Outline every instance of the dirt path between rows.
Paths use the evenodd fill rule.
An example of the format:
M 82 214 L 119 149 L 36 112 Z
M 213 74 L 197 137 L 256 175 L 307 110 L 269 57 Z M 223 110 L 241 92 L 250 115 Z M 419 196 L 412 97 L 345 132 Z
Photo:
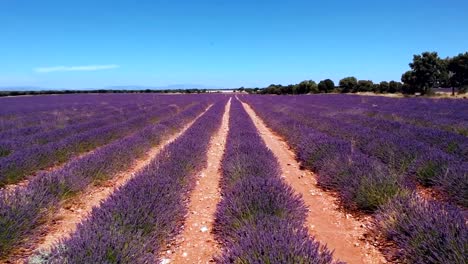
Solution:
M 192 263 L 203 264 L 213 262 L 213 256 L 218 252 L 219 247 L 211 233 L 217 204 L 220 200 L 220 191 L 219 184 L 221 176 L 221 162 L 225 147 L 229 128 L 229 118 L 231 98 L 225 108 L 220 129 L 211 139 L 208 154 L 207 167 L 200 172 L 195 188 L 191 193 L 188 208 L 188 215 L 185 220 L 183 231 L 176 237 L 172 247 L 169 248 L 163 255 L 162 263 Z
M 178 132 L 162 139 L 162 143 L 148 151 L 143 157 L 138 159 L 125 171 L 119 173 L 109 180 L 96 186 L 95 185 L 89 186 L 78 195 L 68 200 L 63 202 L 57 212 L 42 226 L 38 236 L 34 238 L 34 243 L 30 243 L 27 247 L 20 249 L 12 255 L 7 263 L 25 263 L 30 256 L 37 252 L 50 250 L 53 245 L 60 240 L 69 237 L 75 230 L 78 224 L 88 216 L 94 207 L 97 207 L 115 191 L 129 180 L 150 163 L 163 148 L 175 140 L 185 132 L 200 117 L 211 107 L 210 105 L 207 109 L 186 125 Z
M 356 263 L 386 263 L 385 259 L 378 249 L 373 246 L 366 241 L 365 237 L 367 222 L 358 220 L 354 218 L 349 214 L 341 212 L 337 204 L 337 200 L 329 193 L 325 192 L 318 187 L 313 173 L 306 170 L 300 170 L 300 166 L 295 158 L 295 154 L 291 151 L 286 142 L 269 129 L 248 104 L 242 103 L 245 109 L 254 122 L 268 148 L 270 148 L 278 160 L 282 171 L 282 176 L 286 182 L 298 193 L 302 195 L 302 198 L 309 209 L 306 223 L 310 234 L 314 236 L 321 244 L 326 244 L 329 249 L 334 250 L 334 258 L 351 264 Z

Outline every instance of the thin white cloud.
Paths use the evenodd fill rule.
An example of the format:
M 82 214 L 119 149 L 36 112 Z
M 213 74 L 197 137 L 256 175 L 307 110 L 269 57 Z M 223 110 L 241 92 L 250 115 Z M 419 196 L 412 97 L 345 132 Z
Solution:
M 121 66 L 114 64 L 110 64 L 106 65 L 95 65 L 75 66 L 61 66 L 47 67 L 43 67 L 35 68 L 34 71 L 40 73 L 58 72 L 73 71 L 90 71 L 105 70 L 118 68 Z

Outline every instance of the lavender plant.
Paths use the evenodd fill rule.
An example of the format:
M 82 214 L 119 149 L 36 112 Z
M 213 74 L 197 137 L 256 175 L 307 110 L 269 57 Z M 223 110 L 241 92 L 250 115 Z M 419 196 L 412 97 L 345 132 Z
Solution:
M 462 264 L 466 263 L 466 258 L 468 254 L 468 228 L 464 216 L 456 207 L 436 201 L 427 201 L 413 194 L 398 197 L 381 208 L 377 214 L 376 219 L 376 225 L 379 231 L 383 233 L 387 238 L 396 242 L 400 247 L 399 257 L 409 263 L 451 263 Z

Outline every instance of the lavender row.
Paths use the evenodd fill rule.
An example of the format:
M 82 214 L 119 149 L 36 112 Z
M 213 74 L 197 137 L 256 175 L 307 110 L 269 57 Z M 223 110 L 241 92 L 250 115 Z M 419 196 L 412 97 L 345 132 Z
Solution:
M 74 124 L 88 121 L 95 117 L 95 113 L 92 109 L 87 112 L 75 111 L 71 111 L 64 109 L 55 109 L 48 113 L 31 113 L 30 115 L 18 120 L 17 118 L 5 120 L 0 120 L 1 125 L 6 129 L 0 130 L 0 138 L 5 139 L 9 139 L 30 136 L 40 132 L 50 131 L 57 128 L 66 127 L 71 121 Z M 100 113 L 105 112 L 105 114 L 109 113 L 111 109 L 106 110 L 98 108 L 94 109 Z M 60 119 L 56 116 L 60 114 Z
M 37 145 L 17 151 L 6 157 L 0 159 L 0 185 L 15 183 L 34 172 L 54 165 L 62 163 L 76 155 L 88 151 L 105 144 L 130 133 L 145 124 L 145 120 L 149 120 L 149 116 L 137 116 L 129 120 L 118 123 L 110 123 L 105 126 L 92 129 L 81 133 L 75 134 L 62 140 L 42 145 Z
M 337 108 L 345 110 L 358 109 L 365 112 L 372 113 L 381 113 L 387 115 L 393 115 L 398 118 L 407 119 L 405 118 L 413 119 L 417 121 L 423 120 L 429 123 L 439 120 L 450 119 L 452 124 L 454 123 L 468 121 L 466 104 L 467 106 L 467 102 L 463 100 L 441 99 L 413 98 L 388 98 L 380 96 L 339 95 L 320 95 L 306 100 L 314 105 Z
M 176 96 L 170 96 L 166 97 L 156 97 L 156 100 L 152 100 L 132 101 L 129 96 L 129 102 L 124 104 L 117 102 L 105 100 L 108 97 L 103 97 L 103 102 L 90 105 L 87 103 L 78 102 L 76 106 L 74 105 L 69 108 L 63 109 L 58 109 L 51 105 L 49 110 L 45 112 L 33 112 L 28 114 L 23 117 L 16 117 L 9 120 L 0 120 L 4 125 L 8 125 L 9 129 L 0 132 L 0 138 L 5 139 L 17 139 L 35 135 L 40 132 L 49 132 L 57 129 L 66 128 L 70 126 L 77 125 L 113 115 L 121 115 L 138 110 L 145 110 L 152 106 L 170 102 L 176 100 Z M 5 124 L 9 121 L 10 124 Z
M 440 100 L 416 98 L 389 98 L 381 97 L 346 95 L 326 95 L 310 97 L 308 96 L 302 97 L 297 97 L 297 101 L 311 105 L 330 109 L 344 113 L 363 115 L 380 119 L 396 121 L 402 123 L 410 124 L 424 128 L 429 127 L 436 129 L 460 134 L 464 136 L 468 136 L 468 109 L 466 100 L 458 100 L 444 99 Z
M 170 106 L 162 109 L 155 108 L 153 112 L 151 111 L 143 115 L 138 115 L 128 120 L 118 123 L 111 123 L 107 125 L 76 134 L 57 142 L 53 142 L 43 145 L 39 145 L 16 152 L 4 158 L 0 159 L 0 186 L 4 184 L 14 183 L 20 180 L 34 172 L 51 166 L 55 164 L 60 164 L 81 153 L 89 151 L 99 146 L 104 145 L 117 139 L 130 134 L 159 118 L 168 118 L 172 115 L 176 114 L 177 109 Z M 185 101 L 185 106 L 189 103 Z
M 426 144 L 432 147 L 437 148 L 459 159 L 468 160 L 468 138 L 464 136 L 446 131 L 429 127 L 422 127 L 400 122 L 384 119 L 379 119 L 374 116 L 370 117 L 362 111 L 353 108 L 349 110 L 343 110 L 343 105 L 336 106 L 331 104 L 327 107 L 320 107 L 307 101 L 308 97 L 301 97 L 293 101 L 289 98 L 281 100 L 281 103 L 288 107 L 290 112 L 294 110 L 294 113 L 309 116 L 312 112 L 314 117 L 326 118 L 330 117 L 337 121 L 346 123 L 357 124 L 379 131 L 385 131 L 385 133 L 391 133 L 398 137 L 413 141 L 418 141 Z
M 23 117 L 35 112 L 49 112 L 56 109 L 78 109 L 83 106 L 93 108 L 113 106 L 118 107 L 126 105 L 130 102 L 145 103 L 151 102 L 156 98 L 161 98 L 161 95 L 149 94 L 70 94 L 66 95 L 55 95 L 37 96 L 21 97 L 1 98 L 0 101 L 2 105 L 2 111 L 0 114 L 0 118 L 7 116 Z
M 211 137 L 220 126 L 223 112 L 226 101 L 222 100 L 216 104 L 202 116 L 180 137 L 166 147 L 147 167 L 111 196 L 98 208 L 94 208 L 90 217 L 80 224 L 72 236 L 54 247 L 51 252 L 36 256 L 36 259 L 41 259 L 49 263 L 152 263 L 156 262 L 158 255 L 170 238 L 176 234 L 181 225 L 187 211 L 185 201 L 188 192 L 194 187 L 196 173 L 206 165 L 208 148 Z
M 71 126 L 78 126 L 111 116 L 123 115 L 147 108 L 147 105 L 143 106 L 133 103 L 119 107 L 111 105 L 107 106 L 106 108 L 100 107 L 91 108 L 86 111 L 81 111 L 84 109 L 65 110 L 57 113 L 58 110 L 51 110 L 52 113 L 46 113 L 54 116 L 54 112 L 61 116 L 62 120 L 58 121 L 56 119 L 45 117 L 41 114 L 38 114 L 45 120 L 39 124 L 23 127 L 9 129 L 5 131 L 0 132 L 0 137 L 2 141 L 9 140 L 18 140 L 21 138 L 36 137 L 41 133 L 47 133 L 56 130 L 66 129 Z M 38 117 L 32 113 L 27 118 L 35 119 Z M 17 123 L 19 120 L 11 120 L 12 123 Z M 19 125 L 16 124 L 11 127 L 16 127 Z
M 465 159 L 460 157 L 449 154 L 439 149 L 406 137 L 404 133 L 389 133 L 388 131 L 376 130 L 345 122 L 339 118 L 324 118 L 320 117 L 316 119 L 312 118 L 305 119 L 312 122 L 303 122 L 326 133 L 339 137 L 354 143 L 357 147 L 367 154 L 377 158 L 386 164 L 390 170 L 410 176 L 409 179 L 415 178 L 421 184 L 425 186 L 434 186 L 440 189 L 448 195 L 451 200 L 464 206 L 468 206 L 468 164 Z
M 4 113 L 5 109 L 2 106 L 2 110 L 0 113 L 0 128 L 1 134 L 7 133 L 5 134 L 11 133 L 16 130 L 31 128 L 36 127 L 43 127 L 44 129 L 48 129 L 59 126 L 65 126 L 75 121 L 82 121 L 89 120 L 103 112 L 107 112 L 125 107 L 125 105 L 120 105 L 113 102 L 99 104 L 99 103 L 92 104 L 88 102 L 83 102 L 77 101 L 73 103 L 63 104 L 50 104 L 43 108 L 30 108 L 36 104 L 31 105 L 27 105 L 27 101 L 17 107 L 24 112 L 25 113 Z M 46 100 L 46 96 L 41 100 Z M 67 97 L 58 97 L 64 99 Z
M 384 206 L 376 214 L 375 226 L 378 232 L 382 233 L 385 238 L 393 241 L 400 247 L 395 257 L 402 259 L 407 263 L 421 263 L 436 264 L 443 263 L 466 264 L 468 253 L 468 227 L 464 215 L 456 207 L 442 202 L 425 200 L 413 193 L 396 198 Z
M 380 119 L 393 121 L 425 128 L 430 127 L 434 129 L 442 130 L 466 136 L 468 135 L 468 122 L 466 119 L 468 112 L 467 103 L 463 100 L 445 100 L 398 98 L 390 98 L 366 96 L 344 95 L 338 95 L 326 95 L 304 96 L 284 97 L 278 98 L 270 97 L 271 100 L 294 103 L 294 105 L 306 105 L 322 111 L 328 110 L 331 112 L 372 117 Z M 446 101 L 451 102 L 442 104 L 441 101 Z M 420 99 L 424 103 L 418 103 Z M 411 107 L 413 105 L 419 107 Z
M 376 231 L 382 233 L 385 238 L 395 241 L 400 248 L 399 257 L 409 263 L 460 263 L 466 255 L 467 228 L 461 211 L 456 207 L 437 201 L 427 202 L 417 196 L 409 190 L 411 186 L 404 182 L 400 176 L 391 173 L 379 162 L 360 153 L 351 142 L 329 136 L 299 122 L 289 115 L 280 115 L 271 111 L 272 104 L 259 103 L 258 99 L 244 98 L 251 103 L 255 110 L 269 126 L 283 137 L 295 151 L 302 165 L 316 172 L 319 184 L 326 188 L 330 188 L 339 192 L 342 202 L 346 204 L 357 204 L 359 209 L 373 211 L 377 210 L 376 219 Z
M 328 117 L 320 114 L 314 115 L 308 114 L 307 108 L 298 111 L 293 105 L 277 103 L 269 109 L 279 116 L 283 116 L 294 120 L 302 125 L 306 125 L 332 136 L 338 137 L 350 142 L 359 149 L 366 154 L 377 158 L 387 165 L 389 170 L 397 173 L 412 176 L 407 179 L 410 180 L 414 177 L 417 181 L 425 186 L 435 186 L 443 191 L 455 202 L 464 206 L 468 206 L 468 163 L 459 157 L 450 154 L 421 142 L 409 139 L 404 137 L 404 132 L 400 133 L 388 133 L 384 131 L 353 124 L 338 116 Z
M 57 205 L 63 199 L 74 195 L 93 182 L 105 180 L 114 176 L 116 172 L 124 170 L 130 166 L 135 158 L 140 157 L 152 147 L 159 144 L 164 138 L 173 133 L 182 129 L 185 124 L 192 120 L 207 107 L 207 100 L 184 111 L 172 118 L 154 125 L 150 125 L 133 135 L 114 142 L 89 155 L 66 164 L 62 169 L 48 173 L 43 173 L 34 178 L 27 186 L 18 188 L 11 192 L 4 190 L 0 190 L 0 253 L 5 254 L 19 243 L 48 215 L 49 209 Z
M 72 118 L 75 119 L 85 120 L 97 112 L 93 111 L 111 110 L 106 107 L 101 106 L 93 107 L 84 103 L 83 105 L 78 105 L 70 108 L 66 106 L 59 107 L 51 105 L 49 109 L 44 109 L 43 111 L 37 110 L 31 110 L 30 112 L 19 115 L 5 115 L 0 118 L 0 131 L 3 135 L 5 133 L 7 134 L 17 130 L 35 127 L 43 127 L 47 129 L 50 126 L 59 126 L 68 124 Z
M 219 263 L 334 263 L 331 252 L 308 235 L 307 231 L 304 227 L 307 209 L 299 196 L 281 180 L 279 166 L 272 152 L 265 146 L 254 125 L 238 100 L 233 100 L 231 108 L 229 131 L 226 147 L 222 162 L 222 178 L 221 182 L 222 200 L 219 204 L 216 211 L 214 227 L 216 239 L 223 245 L 223 251 L 215 260 Z
M 362 210 L 368 212 L 372 212 L 411 186 L 401 175 L 392 171 L 378 159 L 367 155 L 360 151 L 352 142 L 328 135 L 298 121 L 290 114 L 282 114 L 272 111 L 273 106 L 269 104 L 263 104 L 258 99 L 244 98 L 251 104 L 258 115 L 266 122 L 269 127 L 281 135 L 295 151 L 301 165 L 316 172 L 318 182 L 323 188 L 335 190 L 339 193 L 342 203 L 346 208 Z
M 433 153 L 434 159 L 449 160 L 453 163 L 459 164 L 466 160 L 468 153 L 466 149 L 468 142 L 468 138 L 443 131 L 437 131 L 410 126 L 398 123 L 358 116 L 352 116 L 330 111 L 318 111 L 310 107 L 306 107 L 299 109 L 294 105 L 282 104 L 277 104 L 274 109 L 281 109 L 278 111 L 288 115 L 292 114 L 295 118 L 326 133 L 346 139 L 355 141 L 365 151 L 367 150 L 366 145 L 375 138 L 380 141 L 380 145 L 390 148 L 403 154 L 406 160 L 398 160 L 393 162 L 403 164 L 398 169 L 404 171 L 410 168 L 412 163 L 425 153 Z M 395 154 L 385 156 L 385 154 L 370 151 L 369 155 L 375 155 L 384 159 L 384 162 L 391 162 Z M 430 185 L 430 179 L 427 179 L 428 183 L 423 183 Z M 416 168 L 412 169 L 416 171 L 420 169 Z M 314 115 L 308 114 L 313 111 Z
M 0 135 L 13 135 L 13 131 L 21 132 L 16 134 L 34 133 L 34 129 L 42 128 L 44 130 L 49 130 L 56 127 L 65 126 L 76 122 L 89 120 L 98 117 L 102 112 L 118 111 L 125 110 L 128 106 L 140 108 L 146 105 L 154 105 L 157 101 L 166 100 L 166 98 L 161 96 L 157 97 L 150 95 L 146 97 L 127 96 L 97 95 L 83 95 L 79 96 L 73 95 L 63 95 L 61 96 L 44 96 L 32 97 L 10 98 L 1 98 L 0 125 Z M 13 107 L 16 112 L 7 111 L 12 101 L 16 102 Z
M 56 142 L 65 138 L 68 136 L 78 133 L 112 124 L 113 123 L 122 122 L 136 116 L 141 116 L 153 111 L 157 111 L 163 107 L 168 105 L 166 102 L 165 104 L 141 110 L 136 107 L 128 109 L 124 111 L 116 110 L 104 113 L 101 117 L 101 113 L 89 121 L 81 123 L 77 120 L 74 119 L 75 124 L 66 126 L 64 128 L 54 129 L 27 136 L 20 136 L 5 138 L 0 141 L 0 149 L 2 149 L 10 154 L 28 147 L 36 145 L 43 145 L 52 142 Z
M 384 131 L 387 133 L 391 133 L 399 137 L 414 141 L 422 142 L 432 147 L 439 149 L 456 158 L 463 160 L 468 160 L 468 138 L 464 136 L 446 131 L 432 128 L 425 128 L 389 120 L 385 120 L 367 117 L 366 116 L 346 115 L 339 115 L 339 120 L 343 122 L 348 122 L 358 124 L 376 130 Z

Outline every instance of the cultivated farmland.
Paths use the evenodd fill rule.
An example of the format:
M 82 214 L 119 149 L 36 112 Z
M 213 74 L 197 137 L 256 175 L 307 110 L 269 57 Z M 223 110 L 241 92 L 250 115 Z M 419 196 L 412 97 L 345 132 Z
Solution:
M 230 94 L 169 95 L 147 94 L 80 94 L 0 98 L 0 263 L 339 263 L 467 263 L 468 249 L 467 206 L 468 202 L 468 104 L 465 100 L 414 98 L 394 98 L 337 94 L 285 96 Z

